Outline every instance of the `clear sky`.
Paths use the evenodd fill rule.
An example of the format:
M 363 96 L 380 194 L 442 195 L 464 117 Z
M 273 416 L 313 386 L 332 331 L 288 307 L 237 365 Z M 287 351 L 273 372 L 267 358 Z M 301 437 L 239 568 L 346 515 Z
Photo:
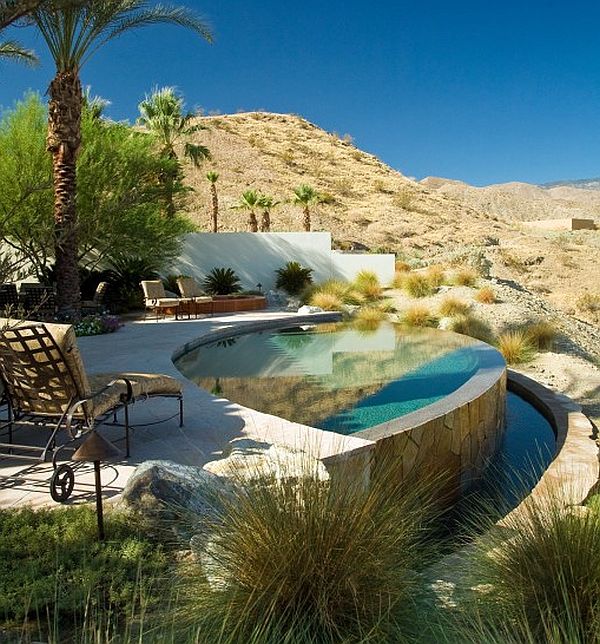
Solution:
M 217 41 L 211 46 L 182 29 L 168 26 L 151 27 L 125 36 L 101 49 L 82 71 L 82 80 L 94 93 L 113 101 L 108 113 L 116 119 L 135 119 L 139 100 L 154 86 L 175 85 L 183 92 L 189 106 L 224 113 L 259 109 L 299 114 L 328 130 L 351 134 L 358 146 L 375 154 L 405 174 L 419 178 L 430 175 L 458 178 L 477 185 L 516 180 L 534 182 L 600 176 L 600 4 L 593 0 L 553 1 L 414 1 L 218 0 L 212 3 L 184 0 L 180 3 L 198 11 L 212 24 Z M 4 62 L 0 71 L 0 105 L 8 107 L 29 88 L 44 92 L 54 72 L 44 45 L 26 28 L 15 35 L 37 49 L 44 63 L 36 70 Z

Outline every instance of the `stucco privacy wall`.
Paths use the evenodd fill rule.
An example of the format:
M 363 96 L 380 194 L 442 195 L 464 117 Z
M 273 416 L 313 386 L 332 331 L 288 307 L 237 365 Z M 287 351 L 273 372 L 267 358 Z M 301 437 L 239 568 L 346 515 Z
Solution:
M 331 234 L 327 232 L 293 233 L 193 233 L 186 237 L 182 253 L 169 272 L 188 275 L 201 280 L 213 267 L 230 267 L 238 274 L 244 289 L 255 289 L 260 282 L 264 291 L 274 288 L 276 276 L 274 271 L 290 261 L 299 261 L 302 265 L 312 268 L 314 280 L 318 282 L 333 278 L 352 280 L 360 270 L 375 271 L 383 285 L 390 285 L 394 276 L 394 255 L 356 254 L 345 254 L 331 251 Z

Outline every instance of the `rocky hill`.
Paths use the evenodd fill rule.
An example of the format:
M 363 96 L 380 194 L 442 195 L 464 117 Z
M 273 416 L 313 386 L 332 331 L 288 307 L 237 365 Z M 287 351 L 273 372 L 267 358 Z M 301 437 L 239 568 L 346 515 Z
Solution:
M 207 129 L 195 134 L 196 140 L 209 148 L 214 158 L 201 169 L 186 168 L 187 182 L 195 188 L 189 197 L 188 212 L 201 228 L 208 229 L 210 206 L 209 185 L 204 176 L 209 167 L 219 171 L 220 229 L 224 231 L 245 230 L 247 214 L 231 208 L 245 189 L 254 188 L 274 196 L 281 203 L 272 213 L 272 230 L 302 230 L 301 210 L 290 202 L 293 187 L 305 182 L 312 185 L 323 195 L 323 203 L 313 209 L 313 230 L 331 230 L 337 247 L 393 250 L 401 258 L 420 264 L 449 261 L 474 247 L 482 248 L 492 263 L 492 274 L 501 279 L 510 279 L 543 296 L 567 313 L 598 323 L 598 311 L 576 304 L 588 294 L 600 296 L 600 230 L 560 233 L 527 229 L 520 223 L 527 220 L 572 217 L 593 217 L 600 222 L 600 191 L 563 185 L 546 188 L 522 183 L 513 183 L 477 188 L 462 182 L 431 177 L 418 182 L 404 176 L 375 157 L 356 148 L 350 138 L 326 132 L 299 116 L 255 112 L 200 118 Z

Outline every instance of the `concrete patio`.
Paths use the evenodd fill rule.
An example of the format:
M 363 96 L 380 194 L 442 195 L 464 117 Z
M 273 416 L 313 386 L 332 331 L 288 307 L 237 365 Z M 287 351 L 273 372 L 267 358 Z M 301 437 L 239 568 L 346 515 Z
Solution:
M 193 320 L 151 320 L 128 323 L 115 334 L 80 338 L 78 342 L 88 373 L 125 372 L 150 372 L 167 374 L 180 380 L 184 384 L 185 418 L 184 427 L 179 429 L 177 418 L 147 427 L 139 427 L 133 431 L 131 458 L 102 466 L 102 476 L 105 498 L 117 498 L 131 473 L 138 464 L 149 459 L 167 459 L 178 463 L 200 466 L 221 456 L 228 441 L 242 436 L 308 450 L 322 458 L 368 445 L 370 441 L 321 431 L 248 409 L 211 395 L 184 378 L 175 368 L 172 359 L 182 348 L 207 334 L 235 326 L 247 330 L 289 320 L 291 325 L 330 321 L 333 315 L 328 313 L 305 316 L 282 312 L 262 312 L 229 315 Z M 48 482 L 52 472 L 52 465 L 1 459 L 0 464 L 0 509 L 24 504 L 56 506 L 48 493 Z M 178 405 L 174 399 L 158 399 L 135 402 L 131 410 L 132 424 L 150 423 L 175 414 Z M 93 465 L 84 464 L 77 469 L 74 491 L 68 503 L 84 502 L 93 499 Z M 108 427 L 101 432 L 111 440 L 119 441 L 123 429 Z

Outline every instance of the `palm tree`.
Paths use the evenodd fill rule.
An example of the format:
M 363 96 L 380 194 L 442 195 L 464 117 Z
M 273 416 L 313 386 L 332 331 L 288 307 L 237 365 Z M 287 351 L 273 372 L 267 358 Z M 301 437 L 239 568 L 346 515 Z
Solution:
M 211 197 L 212 205 L 212 232 L 217 234 L 218 230 L 218 207 L 219 209 L 217 191 L 216 187 L 216 183 L 219 177 L 219 175 L 216 171 L 212 170 L 206 173 L 206 177 L 210 184 Z
M 0 59 L 4 58 L 5 59 L 13 60 L 16 62 L 23 62 L 30 65 L 34 65 L 38 63 L 38 59 L 33 51 L 22 47 L 17 41 L 4 41 L 0 43 Z
M 271 224 L 270 211 L 280 203 L 274 199 L 274 197 L 267 195 L 260 195 L 259 206 L 263 209 L 261 222 L 260 229 L 261 232 L 270 232 Z
M 250 232 L 258 232 L 258 223 L 255 212 L 256 208 L 260 206 L 260 200 L 261 198 L 259 194 L 256 190 L 248 190 L 243 193 L 239 203 L 235 205 L 231 208 L 242 210 L 247 210 L 249 214 L 248 224 Z
M 81 142 L 81 113 L 83 101 L 80 77 L 80 69 L 102 45 L 133 29 L 163 23 L 168 23 L 189 28 L 208 41 L 212 40 L 211 32 L 205 23 L 185 8 L 160 5 L 150 6 L 147 0 L 48 0 L 27 11 L 21 19 L 22 23 L 36 28 L 47 45 L 56 67 L 56 73 L 49 87 L 47 148 L 53 157 L 54 196 L 54 219 L 55 255 L 57 282 L 57 300 L 61 313 L 78 312 L 80 308 L 80 294 L 77 258 L 76 159 Z
M 303 222 L 304 230 L 308 232 L 311 230 L 311 219 L 310 206 L 320 202 L 320 195 L 314 188 L 307 184 L 303 184 L 294 189 L 294 198 L 293 200 L 294 204 L 302 206 L 303 210 Z
M 184 113 L 184 101 L 173 86 L 157 89 L 139 104 L 140 117 L 137 124 L 144 125 L 157 140 L 161 149 L 161 154 L 175 161 L 174 172 L 167 175 L 163 179 L 166 190 L 167 204 L 166 212 L 167 216 L 173 216 L 176 210 L 174 202 L 175 183 L 182 176 L 180 155 L 190 160 L 195 167 L 199 167 L 203 160 L 210 158 L 209 150 L 204 146 L 184 141 L 182 139 L 206 127 L 191 122 L 197 115 L 191 112 Z

